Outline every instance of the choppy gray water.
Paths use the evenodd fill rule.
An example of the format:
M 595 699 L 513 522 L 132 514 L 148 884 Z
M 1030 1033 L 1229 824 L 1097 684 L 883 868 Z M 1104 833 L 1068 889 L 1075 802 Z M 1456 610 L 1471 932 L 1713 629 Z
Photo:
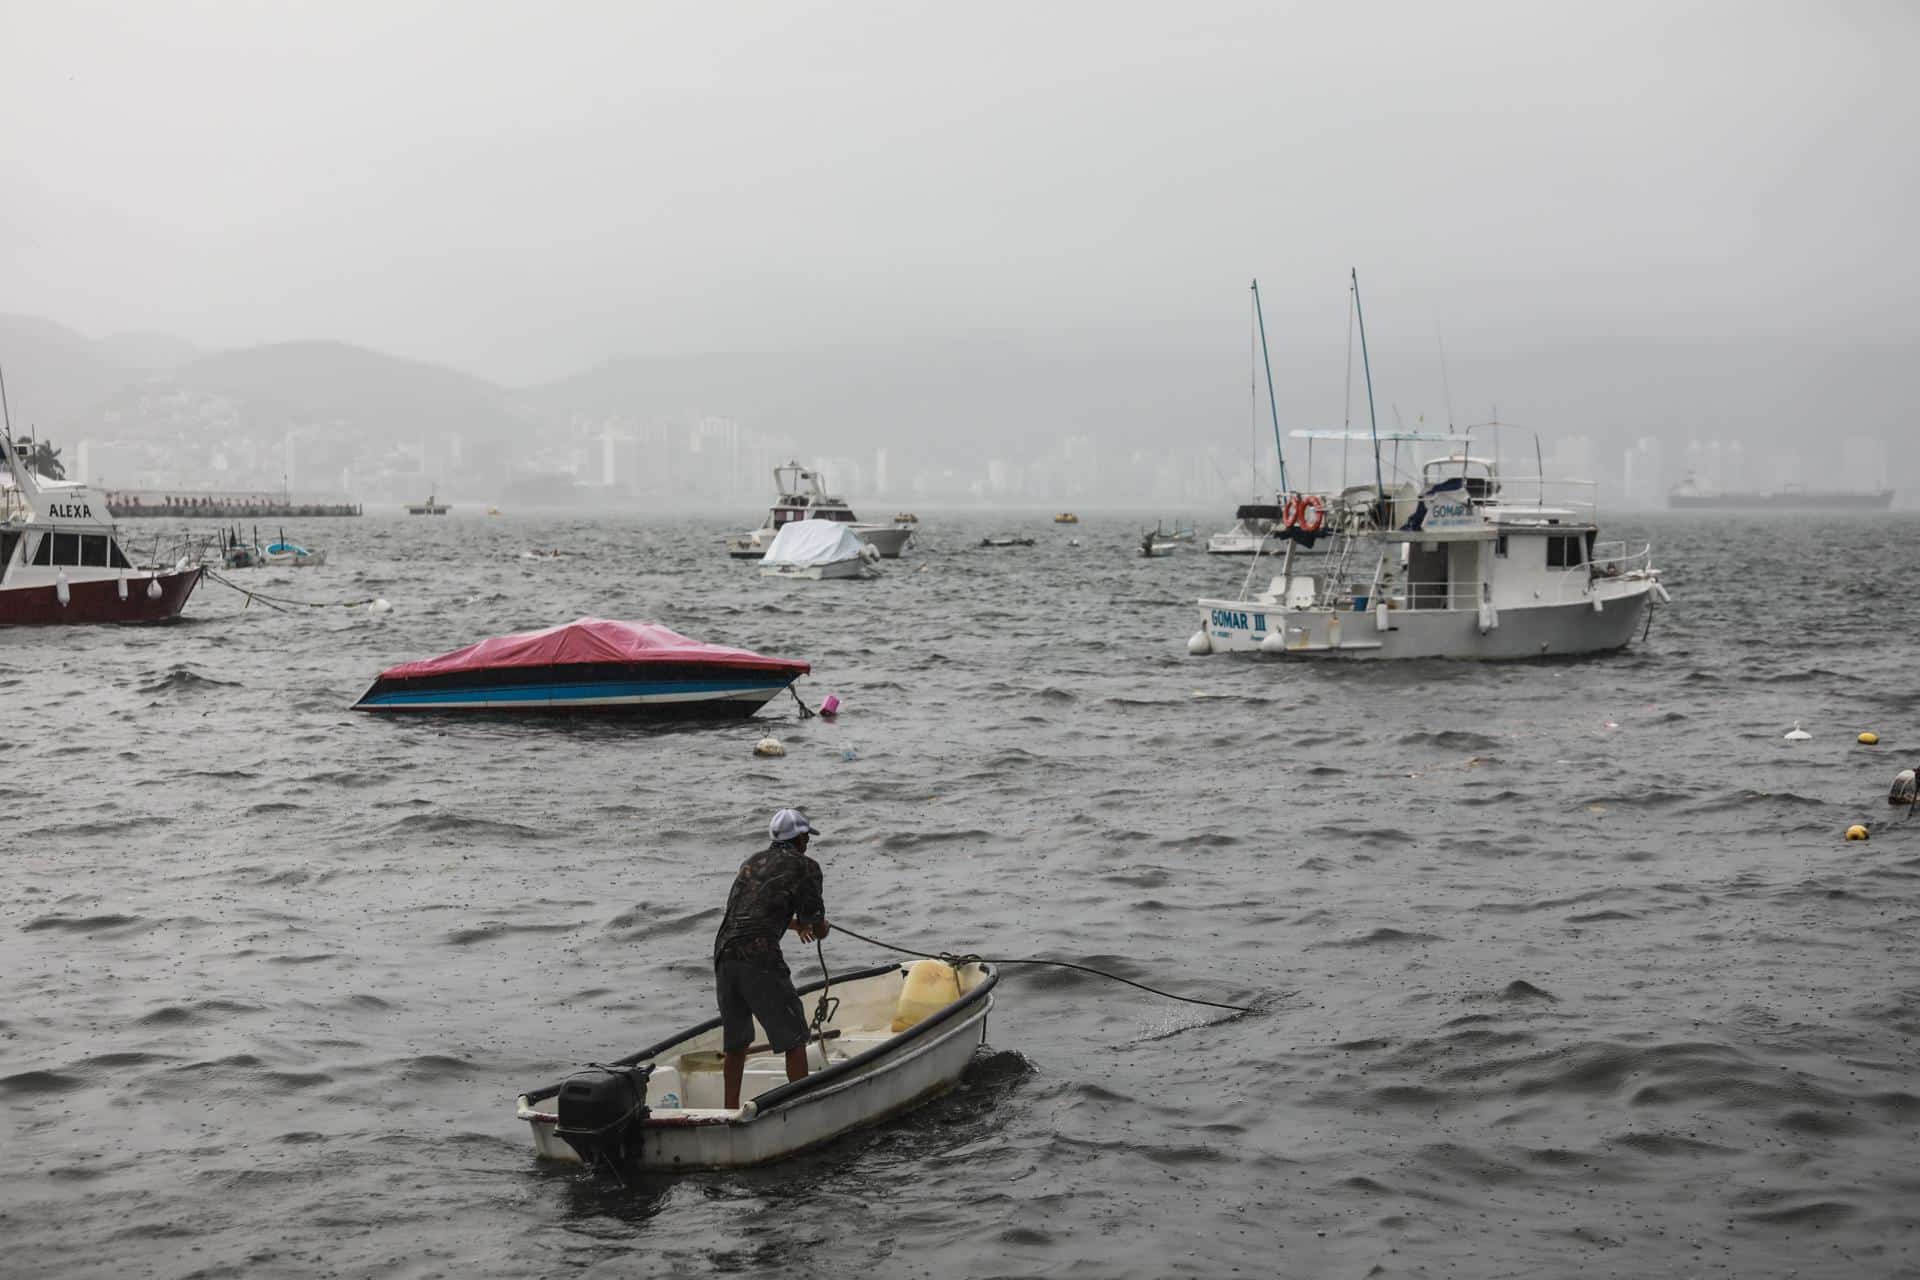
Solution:
M 387 596 L 395 611 L 269 612 L 209 583 L 173 628 L 0 632 L 7 893 L 0 909 L 0 1090 L 10 1134 L 0 1197 L 1 1271 L 14 1276 L 745 1274 L 790 1275 L 1879 1275 L 1920 1273 L 1913 1226 L 1920 1187 L 1920 825 L 1888 825 L 1887 781 L 1920 756 L 1915 517 L 1792 522 L 1656 518 L 1608 534 L 1653 537 L 1676 601 L 1626 655 L 1517 665 L 1328 666 L 1184 656 L 1197 596 L 1232 588 L 1242 568 L 1195 554 L 1141 562 L 1131 520 L 933 517 L 918 552 L 873 583 L 776 584 L 719 554 L 720 523 L 365 518 L 288 530 L 333 556 L 324 571 L 234 575 L 291 596 Z M 1010 970 L 984 1050 L 961 1090 L 905 1120 L 773 1169 L 613 1190 L 533 1161 L 513 1094 L 709 1015 L 709 942 L 732 871 L 782 803 L 804 803 L 822 827 L 830 913 L 862 932 L 928 947 L 1066 958 L 1264 1010 L 1238 1019 L 1056 971 Z M 583 614 L 642 619 L 815 663 L 808 699 L 839 693 L 843 717 L 802 723 L 784 698 L 752 723 L 662 729 L 378 720 L 344 708 L 387 664 Z M 1032 551 L 974 549 L 983 532 L 1022 523 L 1041 539 Z M 887 957 L 836 937 L 828 961 L 848 969 Z M 749 754 L 767 731 L 790 747 L 783 761 Z M 552 543 L 579 556 L 531 563 L 519 551 Z M 1852 821 L 1876 824 L 1870 844 L 1841 841 Z

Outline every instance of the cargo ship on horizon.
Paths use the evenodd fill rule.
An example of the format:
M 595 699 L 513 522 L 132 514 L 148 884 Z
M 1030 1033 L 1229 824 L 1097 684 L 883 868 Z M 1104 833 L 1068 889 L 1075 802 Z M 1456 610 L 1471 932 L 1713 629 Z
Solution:
M 1668 491 L 1667 507 L 1674 510 L 1802 511 L 1866 511 L 1891 509 L 1895 495 L 1894 489 L 1868 490 L 1815 490 L 1792 484 L 1772 491 L 1719 490 L 1699 485 L 1690 474 L 1685 480 Z

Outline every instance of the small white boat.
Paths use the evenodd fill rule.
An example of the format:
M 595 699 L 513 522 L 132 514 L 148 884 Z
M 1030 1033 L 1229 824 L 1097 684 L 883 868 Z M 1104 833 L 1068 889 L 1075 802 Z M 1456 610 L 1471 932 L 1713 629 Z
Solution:
M 861 540 L 847 524 L 826 520 L 809 519 L 785 523 L 769 545 L 761 562 L 761 576 L 813 579 L 834 579 L 872 576 L 876 571 L 873 566 L 881 557 L 878 549 Z
M 1280 554 L 1284 549 L 1285 541 L 1273 535 L 1282 522 L 1284 511 L 1282 504 L 1248 503 L 1236 508 L 1234 526 L 1229 530 L 1211 535 L 1207 544 L 1207 553 L 1215 555 L 1237 555 Z
M 269 567 L 319 567 L 325 564 L 326 555 L 325 551 L 315 551 L 285 540 L 283 536 L 280 540 L 266 546 L 259 562 Z
M 762 559 L 781 529 L 788 523 L 811 519 L 846 524 L 860 540 L 874 546 L 883 558 L 898 558 L 912 541 L 919 519 L 904 512 L 888 524 L 860 522 L 844 499 L 828 494 L 820 470 L 805 468 L 795 461 L 773 468 L 777 499 L 760 527 L 726 539 L 728 554 L 733 559 Z
M 998 976 L 992 964 L 971 961 L 956 968 L 923 959 L 908 967 L 893 962 L 832 980 L 828 993 L 837 1004 L 808 1049 L 809 1076 L 789 1083 L 782 1055 L 769 1052 L 760 1026 L 747 1058 L 739 1108 L 724 1108 L 721 1062 L 722 1030 L 717 1017 L 603 1067 L 585 1069 L 565 1081 L 518 1096 L 515 1116 L 529 1124 L 537 1156 L 623 1171 L 671 1172 L 756 1166 L 813 1148 L 907 1110 L 955 1085 L 984 1038 Z M 809 997 L 827 984 L 815 982 L 798 990 Z

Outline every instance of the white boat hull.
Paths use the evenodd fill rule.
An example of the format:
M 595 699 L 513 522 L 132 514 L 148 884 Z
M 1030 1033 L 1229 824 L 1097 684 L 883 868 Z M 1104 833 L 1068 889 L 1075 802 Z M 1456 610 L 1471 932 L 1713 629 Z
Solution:
M 1318 608 L 1288 609 L 1243 601 L 1200 600 L 1201 625 L 1213 652 L 1277 653 L 1281 656 L 1347 659 L 1420 659 L 1509 660 L 1611 651 L 1628 646 L 1646 623 L 1653 583 L 1644 579 L 1615 584 L 1575 602 L 1510 607 L 1491 614 L 1472 609 L 1388 609 L 1384 629 L 1378 609 L 1343 612 Z M 1267 643 L 1275 635 L 1282 637 L 1276 645 Z
M 829 1028 L 841 1034 L 827 1043 L 840 1078 L 822 1059 L 818 1042 L 808 1049 L 811 1068 L 820 1078 L 816 1087 L 784 1101 L 769 1096 L 786 1084 L 783 1062 L 770 1052 L 749 1056 L 743 1081 L 743 1105 L 734 1111 L 721 1107 L 719 1071 L 681 1072 L 691 1054 L 711 1055 L 722 1046 L 719 1026 L 709 1026 L 649 1057 L 656 1067 L 648 1083 L 649 1118 L 641 1122 L 635 1161 L 640 1171 L 673 1172 L 753 1166 L 794 1155 L 903 1112 L 957 1084 L 985 1034 L 992 1007 L 991 966 L 969 964 L 963 971 L 972 1000 L 963 998 L 944 1020 L 895 1036 L 887 1026 L 905 979 L 899 965 L 831 991 L 842 1003 Z M 532 1102 L 524 1095 L 516 1101 L 516 1116 L 528 1123 L 538 1157 L 581 1164 L 580 1154 L 557 1133 L 559 1114 L 552 1101 Z M 848 1062 L 871 1053 L 870 1063 Z
M 906 548 L 911 544 L 915 530 L 910 528 L 886 525 L 856 525 L 850 526 L 856 537 L 877 550 L 882 558 L 900 558 Z M 761 529 L 729 537 L 727 541 L 727 550 L 730 558 L 745 560 L 762 560 L 775 535 L 772 529 Z
M 1221 533 L 1210 536 L 1206 549 L 1209 554 L 1237 556 L 1270 555 L 1278 556 L 1284 552 L 1285 542 L 1280 538 L 1230 533 Z
M 863 558 L 853 558 L 820 565 L 797 566 L 782 564 L 769 565 L 764 563 L 760 570 L 761 576 L 770 577 L 813 580 L 858 578 L 872 575 L 868 561 Z
M 914 528 L 886 525 L 855 524 L 853 528 L 856 535 L 864 542 L 876 548 L 883 558 L 899 558 L 911 543 L 914 536 Z

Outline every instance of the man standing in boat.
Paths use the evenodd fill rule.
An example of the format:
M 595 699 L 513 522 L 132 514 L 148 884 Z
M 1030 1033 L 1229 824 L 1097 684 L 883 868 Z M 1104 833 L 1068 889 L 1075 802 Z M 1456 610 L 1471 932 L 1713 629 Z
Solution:
M 714 958 L 717 999 L 723 1027 L 724 1106 L 738 1108 L 745 1065 L 757 1018 L 767 1034 L 769 1047 L 785 1054 L 788 1080 L 798 1080 L 808 1075 L 807 1048 L 810 1026 L 781 951 L 782 936 L 790 927 L 804 944 L 829 935 L 823 900 L 823 875 L 819 864 L 805 854 L 815 830 L 802 812 L 789 808 L 778 810 L 770 820 L 770 845 L 747 859 L 738 870 L 715 941 Z

